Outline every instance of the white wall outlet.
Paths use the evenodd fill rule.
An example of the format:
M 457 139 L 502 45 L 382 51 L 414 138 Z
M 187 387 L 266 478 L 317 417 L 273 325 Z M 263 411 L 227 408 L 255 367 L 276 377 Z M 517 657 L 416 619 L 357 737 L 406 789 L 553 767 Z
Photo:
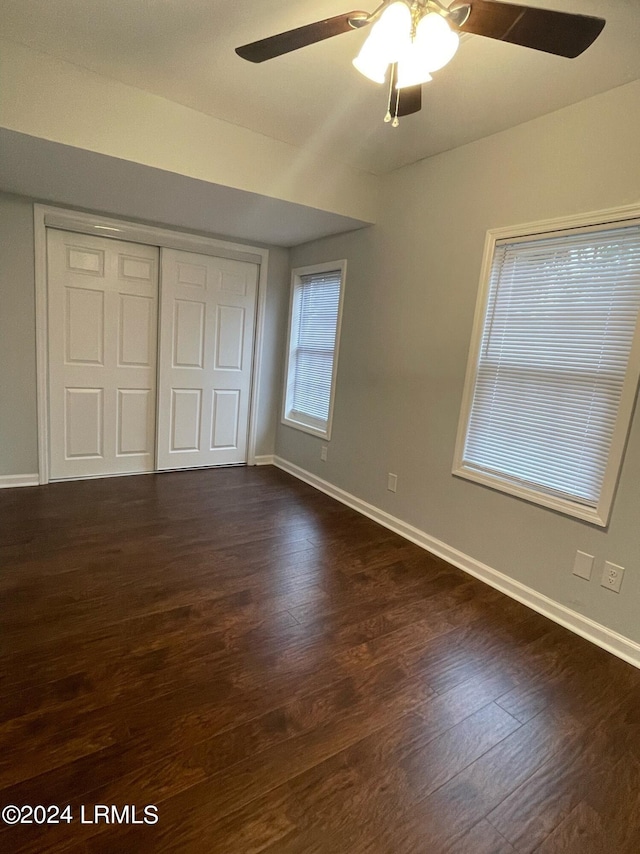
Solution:
M 601 584 L 604 587 L 617 593 L 621 592 L 620 591 L 624 573 L 624 568 L 607 561 L 604 566 Z
M 327 461 L 328 451 L 328 446 L 324 444 L 322 445 L 321 446 L 320 453 L 320 457 L 321 461 L 325 462 Z
M 586 580 L 590 580 L 593 568 L 594 556 L 577 550 L 573 568 L 573 574 Z
M 387 489 L 392 492 L 396 494 L 397 486 L 397 475 L 392 473 L 388 473 L 388 480 Z

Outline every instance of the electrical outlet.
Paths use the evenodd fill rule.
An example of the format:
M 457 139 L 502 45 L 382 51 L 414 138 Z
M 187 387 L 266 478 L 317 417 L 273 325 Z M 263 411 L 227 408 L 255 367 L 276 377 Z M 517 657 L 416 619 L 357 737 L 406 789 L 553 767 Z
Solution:
M 577 550 L 573 568 L 573 574 L 586 580 L 590 580 L 593 568 L 594 556 Z
M 387 489 L 392 492 L 396 494 L 397 486 L 397 475 L 392 473 L 388 473 L 388 482 Z
M 327 460 L 328 450 L 328 446 L 324 444 L 322 446 L 321 444 L 320 455 L 320 460 L 326 462 Z
M 617 593 L 621 592 L 620 591 L 624 573 L 624 568 L 607 561 L 604 566 L 601 584 L 605 588 Z

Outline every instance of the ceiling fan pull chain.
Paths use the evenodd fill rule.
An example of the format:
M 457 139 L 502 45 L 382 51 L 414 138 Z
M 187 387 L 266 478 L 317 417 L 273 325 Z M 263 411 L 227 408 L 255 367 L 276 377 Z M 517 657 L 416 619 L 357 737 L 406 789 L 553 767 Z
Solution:
M 397 63 L 392 63 L 390 71 L 390 75 L 388 99 L 388 108 L 384 120 L 387 123 L 392 122 L 392 127 L 397 127 L 399 123 L 398 113 L 400 93 L 395 84 L 397 80 Z M 395 93 L 395 103 L 393 115 L 392 114 L 392 101 Z
M 399 123 L 398 113 L 400 97 L 400 90 L 395 87 L 395 94 L 396 98 L 395 103 L 395 114 L 392 123 L 392 127 L 398 127 Z
M 392 67 L 390 75 L 389 89 L 388 100 L 388 109 L 386 114 L 383 121 L 387 123 L 392 121 L 391 108 L 391 103 L 393 90 L 394 76 L 394 72 Z

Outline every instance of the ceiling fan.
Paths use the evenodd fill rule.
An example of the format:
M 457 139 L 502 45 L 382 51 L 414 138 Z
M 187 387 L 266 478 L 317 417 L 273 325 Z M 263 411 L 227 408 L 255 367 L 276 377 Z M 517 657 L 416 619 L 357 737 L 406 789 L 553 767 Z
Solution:
M 438 0 L 384 0 L 373 12 L 353 11 L 316 22 L 238 47 L 235 52 L 245 60 L 260 63 L 323 40 L 374 24 L 371 32 L 353 63 L 361 73 L 378 83 L 384 83 L 390 66 L 388 108 L 385 120 L 397 126 L 399 117 L 418 112 L 422 105 L 422 84 L 431 80 L 431 72 L 437 71 L 449 62 L 457 50 L 460 32 L 479 35 L 569 58 L 576 58 L 593 43 L 604 27 L 605 21 L 600 18 L 487 0 L 456 0 L 448 7 Z

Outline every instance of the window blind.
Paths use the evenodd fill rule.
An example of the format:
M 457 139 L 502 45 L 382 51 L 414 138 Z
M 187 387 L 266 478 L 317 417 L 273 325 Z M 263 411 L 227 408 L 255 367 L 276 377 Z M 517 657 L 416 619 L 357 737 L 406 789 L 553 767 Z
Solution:
M 603 484 L 640 307 L 640 225 L 569 231 L 551 236 L 499 243 L 495 250 L 490 278 L 488 300 L 470 414 L 464 447 L 463 466 L 596 508 Z
M 341 270 L 322 273 L 303 275 L 295 288 L 292 312 L 290 354 L 288 385 L 288 409 L 293 417 L 306 416 L 312 426 L 326 426 L 329 418 L 341 283 Z

